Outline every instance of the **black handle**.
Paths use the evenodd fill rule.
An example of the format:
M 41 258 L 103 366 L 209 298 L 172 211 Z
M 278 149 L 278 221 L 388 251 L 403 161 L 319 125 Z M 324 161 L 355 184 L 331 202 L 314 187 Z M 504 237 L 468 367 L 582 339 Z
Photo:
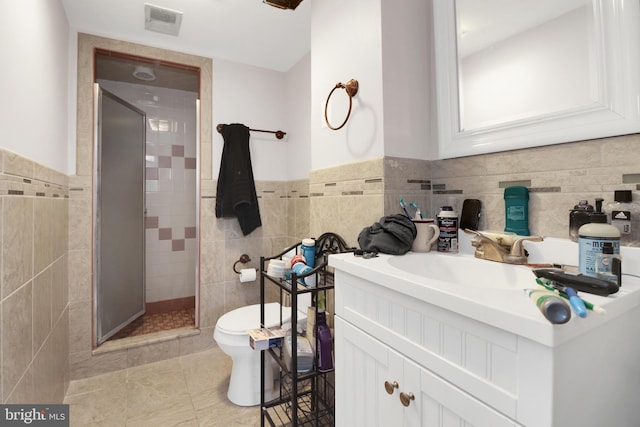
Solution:
M 617 283 L 592 277 L 579 274 L 572 274 L 561 270 L 553 269 L 534 269 L 533 271 L 536 277 L 545 278 L 564 286 L 570 287 L 576 290 L 602 296 L 607 296 L 615 293 L 619 291 L 619 287 Z

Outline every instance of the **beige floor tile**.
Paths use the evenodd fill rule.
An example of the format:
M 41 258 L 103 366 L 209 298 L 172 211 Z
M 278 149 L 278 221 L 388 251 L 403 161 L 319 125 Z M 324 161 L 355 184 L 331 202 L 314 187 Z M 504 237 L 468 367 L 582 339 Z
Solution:
M 232 364 L 230 358 L 224 354 L 221 350 L 216 348 L 180 358 L 182 366 L 190 393 L 194 395 L 222 386 L 227 389 Z
M 67 396 L 71 396 L 98 390 L 105 388 L 113 387 L 126 384 L 127 376 L 126 370 L 122 370 L 109 373 L 103 374 L 88 378 L 79 380 L 71 381 L 67 390 Z
M 238 407 L 227 401 L 218 403 L 197 411 L 197 416 L 199 427 L 237 427 L 260 426 L 260 411 L 258 406 L 252 407 Z
M 217 348 L 201 352 L 139 366 L 120 371 L 71 382 L 65 400 L 70 406 L 70 424 L 74 427 L 143 427 L 198 426 L 243 427 L 260 425 L 260 412 L 258 406 L 246 408 L 236 406 L 229 401 L 226 396 L 231 368 L 231 359 Z
M 181 407 L 175 404 L 150 413 L 138 414 L 127 418 L 126 423 L 126 427 L 162 427 L 185 426 L 198 426 L 196 413 L 190 405 Z
M 73 426 L 83 427 L 92 425 L 111 426 L 124 426 L 126 421 L 126 414 L 124 410 L 126 406 L 126 386 L 124 385 L 116 385 L 87 392 L 68 396 L 65 399 L 65 403 L 70 404 L 70 425 Z

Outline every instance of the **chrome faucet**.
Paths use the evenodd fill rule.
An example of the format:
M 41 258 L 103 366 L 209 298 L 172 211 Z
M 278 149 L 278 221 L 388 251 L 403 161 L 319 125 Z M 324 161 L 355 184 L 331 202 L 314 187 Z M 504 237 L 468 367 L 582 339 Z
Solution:
M 477 231 L 465 229 L 464 231 L 476 235 L 471 241 L 472 246 L 476 247 L 475 256 L 477 258 L 512 264 L 525 264 L 527 261 L 527 253 L 522 242 L 526 240 L 536 242 L 543 241 L 542 236 L 529 236 L 518 238 L 514 241 L 512 245 L 504 245 Z M 500 241 L 503 239 L 497 239 Z

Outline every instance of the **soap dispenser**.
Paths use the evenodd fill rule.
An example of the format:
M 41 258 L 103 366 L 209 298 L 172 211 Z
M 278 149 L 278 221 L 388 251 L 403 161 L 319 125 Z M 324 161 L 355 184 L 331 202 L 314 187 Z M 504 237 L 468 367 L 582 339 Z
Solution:
M 596 277 L 596 262 L 598 255 L 602 253 L 603 247 L 609 242 L 613 248 L 613 254 L 620 254 L 620 231 L 614 226 L 607 223 L 607 216 L 602 210 L 603 198 L 596 198 L 596 206 L 595 210 L 590 217 L 591 222 L 581 226 L 578 232 L 579 236 L 578 240 L 579 246 L 579 273 L 586 275 Z

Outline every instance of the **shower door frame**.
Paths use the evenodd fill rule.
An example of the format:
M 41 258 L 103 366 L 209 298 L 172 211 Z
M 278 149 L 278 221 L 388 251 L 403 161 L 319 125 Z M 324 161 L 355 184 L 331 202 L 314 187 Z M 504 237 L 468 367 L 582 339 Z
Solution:
M 93 205 L 94 213 L 94 237 L 93 241 L 94 249 L 93 265 L 94 271 L 93 278 L 95 335 L 94 345 L 99 346 L 137 318 L 145 313 L 146 299 L 145 272 L 146 268 L 145 233 L 145 218 L 146 214 L 145 199 L 145 177 L 146 113 L 110 92 L 100 87 L 99 83 L 94 83 L 94 157 L 93 161 L 94 199 Z M 141 276 L 142 298 L 141 307 L 134 312 L 125 314 L 127 318 L 122 318 L 122 322 L 108 331 L 102 331 L 102 313 L 103 305 L 99 298 L 101 294 L 102 266 L 101 240 L 102 224 L 101 194 L 102 188 L 102 126 L 103 121 L 102 112 L 102 99 L 105 95 L 132 111 L 141 115 L 142 127 L 140 172 L 141 186 L 140 232 L 141 250 Z

